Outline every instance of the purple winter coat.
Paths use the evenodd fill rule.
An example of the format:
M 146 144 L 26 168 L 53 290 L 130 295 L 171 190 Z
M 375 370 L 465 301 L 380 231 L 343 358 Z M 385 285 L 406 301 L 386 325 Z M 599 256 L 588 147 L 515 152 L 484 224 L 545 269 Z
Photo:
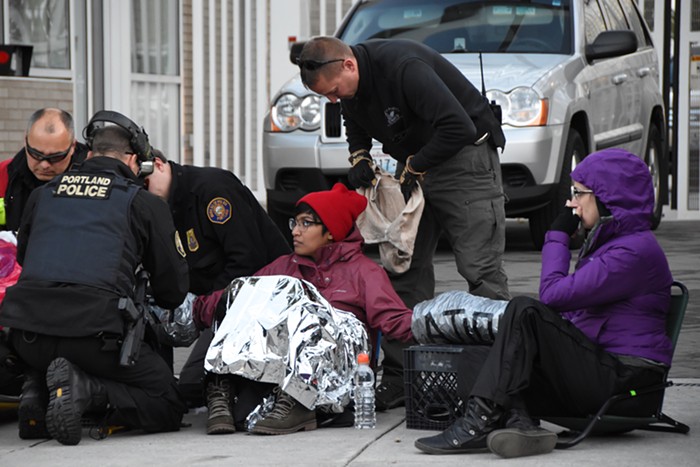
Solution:
M 347 238 L 340 242 L 335 242 L 322 247 L 319 261 L 293 253 L 280 257 L 257 272 L 255 276 L 276 275 L 286 275 L 305 280 L 313 284 L 332 306 L 341 310 L 351 312 L 372 330 L 381 330 L 383 334 L 394 339 L 405 341 L 412 339 L 411 327 L 412 312 L 397 295 L 385 271 L 372 260 L 363 254 L 361 248 L 364 241 L 356 225 Z M 374 342 L 374 335 L 370 332 L 370 339 Z
M 600 223 L 592 229 L 581 251 L 573 273 L 569 274 L 570 259 L 569 238 L 563 231 L 549 231 L 546 235 L 542 255 L 542 268 L 539 294 L 542 302 L 563 314 L 587 336 L 608 352 L 646 358 L 670 365 L 672 354 L 671 343 L 665 332 L 667 315 L 670 305 L 670 288 L 673 280 L 666 257 L 651 230 L 654 195 L 648 168 L 638 157 L 622 149 L 608 149 L 591 154 L 580 163 L 571 174 L 572 179 L 591 189 L 595 195 L 612 213 L 612 220 Z

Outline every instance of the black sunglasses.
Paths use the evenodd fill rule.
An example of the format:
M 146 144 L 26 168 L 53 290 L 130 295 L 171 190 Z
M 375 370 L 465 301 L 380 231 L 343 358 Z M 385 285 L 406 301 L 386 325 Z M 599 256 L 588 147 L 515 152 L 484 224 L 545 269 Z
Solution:
M 70 145 L 67 150 L 57 153 L 46 155 L 42 152 L 30 146 L 26 137 L 25 138 L 26 152 L 34 159 L 40 162 L 47 161 L 51 164 L 59 162 L 65 159 L 71 151 L 73 147 L 73 141 Z
M 346 60 L 342 58 L 337 59 L 333 59 L 325 61 L 307 60 L 301 60 L 297 58 L 296 62 L 298 66 L 302 69 L 307 69 L 305 70 L 313 71 L 318 69 L 328 64 L 338 62 Z

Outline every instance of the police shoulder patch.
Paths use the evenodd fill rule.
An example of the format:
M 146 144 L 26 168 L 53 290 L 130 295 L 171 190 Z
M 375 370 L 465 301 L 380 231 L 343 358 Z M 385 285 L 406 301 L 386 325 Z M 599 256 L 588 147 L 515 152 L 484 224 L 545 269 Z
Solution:
M 183 258 L 186 257 L 186 253 L 180 238 L 179 234 L 176 230 L 175 235 L 175 245 L 178 252 Z
M 197 239 L 195 235 L 194 228 L 187 230 L 186 235 L 187 239 L 188 249 L 192 252 L 196 252 L 199 248 L 199 244 Z
M 223 224 L 227 222 L 232 217 L 232 207 L 230 202 L 226 199 L 222 197 L 216 197 L 210 201 L 207 207 L 207 217 L 212 223 Z

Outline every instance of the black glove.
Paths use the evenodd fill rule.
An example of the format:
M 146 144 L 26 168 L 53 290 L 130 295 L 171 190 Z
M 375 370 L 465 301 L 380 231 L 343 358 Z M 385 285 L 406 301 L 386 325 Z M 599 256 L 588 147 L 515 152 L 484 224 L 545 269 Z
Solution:
M 408 166 L 405 166 L 400 176 L 399 180 L 402 194 L 406 203 L 410 199 L 412 192 L 415 186 L 418 181 L 418 176 L 413 174 L 408 171 Z
M 418 181 L 419 181 L 426 172 L 418 172 L 412 169 L 411 162 L 414 156 L 412 155 L 407 158 L 403 170 L 399 178 L 402 193 L 404 197 L 405 202 L 408 202 L 412 193 L 413 189 Z
M 375 179 L 375 173 L 370 163 L 370 158 L 361 156 L 354 160 L 354 162 L 348 173 L 348 181 L 353 188 L 368 187 L 372 186 Z
M 553 222 L 550 230 L 559 231 L 563 232 L 570 236 L 572 236 L 577 230 L 579 226 L 581 219 L 578 215 L 574 214 L 573 209 L 567 207 Z

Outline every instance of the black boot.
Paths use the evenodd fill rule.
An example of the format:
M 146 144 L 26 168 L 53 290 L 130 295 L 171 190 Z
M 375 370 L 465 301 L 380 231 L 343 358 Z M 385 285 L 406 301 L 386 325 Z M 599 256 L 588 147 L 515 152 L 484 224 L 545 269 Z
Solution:
M 558 439 L 556 434 L 540 427 L 538 423 L 534 422 L 524 409 L 511 409 L 504 429 L 495 430 L 488 435 L 487 440 L 488 448 L 494 453 L 505 458 L 511 458 L 528 456 L 549 453 L 554 449 Z
M 46 418 L 46 423 L 50 435 L 61 443 L 67 445 L 77 445 L 80 441 L 82 433 L 81 416 L 88 411 L 103 411 L 107 409 L 108 400 L 105 386 L 96 378 L 89 376 L 67 360 L 63 358 L 57 358 L 51 362 L 47 370 L 46 381 L 49 392 L 49 401 Z
M 51 437 L 46 426 L 46 412 L 49 399 L 48 389 L 45 380 L 41 374 L 33 370 L 27 370 L 22 388 L 21 397 L 18 412 L 19 435 L 21 439 L 47 439 Z
M 487 447 L 486 440 L 488 434 L 497 428 L 503 412 L 501 407 L 489 400 L 478 397 L 470 397 L 467 402 L 466 415 L 455 421 L 452 425 L 439 435 L 419 439 L 415 442 L 415 446 L 422 451 L 431 454 L 450 454 L 480 452 L 485 451 Z

